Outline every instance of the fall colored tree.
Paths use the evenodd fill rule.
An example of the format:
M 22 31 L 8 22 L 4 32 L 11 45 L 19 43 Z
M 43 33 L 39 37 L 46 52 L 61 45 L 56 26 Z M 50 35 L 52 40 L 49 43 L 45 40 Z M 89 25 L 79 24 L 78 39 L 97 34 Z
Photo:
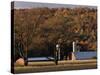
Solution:
M 43 56 L 53 55 L 53 50 L 55 49 L 55 45 L 59 39 L 62 39 L 63 43 L 67 45 L 73 43 L 71 42 L 77 39 L 78 39 L 80 44 L 84 44 L 82 43 L 88 42 L 86 49 L 89 50 L 97 50 L 96 44 L 97 42 L 97 9 L 93 8 L 94 9 L 88 8 L 72 8 L 74 9 L 68 8 L 34 8 L 30 9 L 14 9 L 14 25 L 15 41 L 19 41 L 23 46 L 24 54 L 28 51 L 31 50 L 33 51 L 28 54 L 31 56 L 32 52 L 34 57 L 36 53 L 38 56 L 45 55 Z M 84 41 L 85 38 L 85 42 Z M 16 42 L 15 44 L 17 44 Z

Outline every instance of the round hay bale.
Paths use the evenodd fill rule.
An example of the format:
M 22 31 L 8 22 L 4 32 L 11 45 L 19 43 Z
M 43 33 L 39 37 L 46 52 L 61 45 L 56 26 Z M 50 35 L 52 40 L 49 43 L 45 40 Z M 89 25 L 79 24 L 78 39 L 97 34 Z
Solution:
M 24 66 L 25 61 L 24 60 L 23 58 L 19 58 L 16 62 L 16 65 L 20 66 Z

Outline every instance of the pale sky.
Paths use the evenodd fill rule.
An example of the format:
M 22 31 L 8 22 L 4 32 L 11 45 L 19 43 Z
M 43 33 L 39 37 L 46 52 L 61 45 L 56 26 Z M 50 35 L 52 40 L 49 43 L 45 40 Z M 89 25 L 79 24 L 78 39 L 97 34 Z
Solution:
M 44 3 L 30 2 L 18 1 L 14 1 L 14 7 L 15 9 L 19 9 L 32 8 L 42 7 L 55 8 L 69 8 L 82 7 L 95 8 L 96 9 L 98 7 L 94 6 L 86 6 L 80 5 L 76 5 L 62 4 L 58 4 L 48 3 Z

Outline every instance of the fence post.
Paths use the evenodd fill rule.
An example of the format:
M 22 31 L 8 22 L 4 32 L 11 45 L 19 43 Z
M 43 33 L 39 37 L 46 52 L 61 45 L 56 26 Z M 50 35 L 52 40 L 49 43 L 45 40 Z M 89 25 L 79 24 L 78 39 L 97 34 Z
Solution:
M 73 44 L 73 50 L 71 54 L 72 60 L 76 60 L 75 53 L 74 55 L 75 51 L 75 45 L 76 47 L 74 40 L 72 46 Z

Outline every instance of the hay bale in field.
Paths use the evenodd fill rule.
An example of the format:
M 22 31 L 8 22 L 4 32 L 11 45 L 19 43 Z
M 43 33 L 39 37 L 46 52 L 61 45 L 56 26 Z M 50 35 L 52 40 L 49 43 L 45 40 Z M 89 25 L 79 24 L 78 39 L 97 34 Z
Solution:
M 24 66 L 25 61 L 24 60 L 23 58 L 19 58 L 18 61 L 17 59 L 15 64 L 19 66 Z

